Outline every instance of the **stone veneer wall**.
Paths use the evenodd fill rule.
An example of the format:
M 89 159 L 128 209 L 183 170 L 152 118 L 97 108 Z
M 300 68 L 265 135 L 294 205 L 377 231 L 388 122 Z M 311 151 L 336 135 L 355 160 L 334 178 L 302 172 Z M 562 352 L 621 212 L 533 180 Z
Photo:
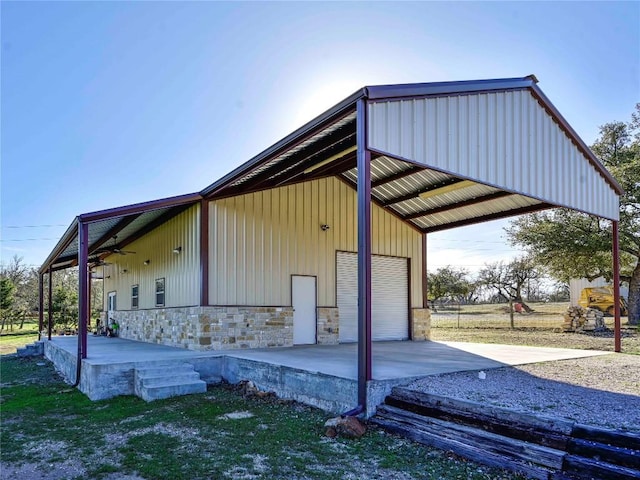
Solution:
M 116 311 L 114 315 L 120 326 L 120 338 L 135 340 L 197 350 L 212 350 L 293 346 L 293 311 L 291 307 L 253 307 L 249 306 L 231 307 L 201 307 L 183 307 L 142 310 Z
M 335 307 L 317 307 L 317 344 L 339 344 L 339 309 Z
M 411 310 L 412 312 L 412 326 L 411 339 L 414 341 L 430 340 L 430 334 L 431 312 L 429 308 L 415 308 Z

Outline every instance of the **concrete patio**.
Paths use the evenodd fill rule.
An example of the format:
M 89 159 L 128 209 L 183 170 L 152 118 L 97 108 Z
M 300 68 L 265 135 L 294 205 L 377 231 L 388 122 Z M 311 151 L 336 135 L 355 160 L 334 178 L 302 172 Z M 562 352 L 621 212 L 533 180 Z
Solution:
M 354 408 L 357 400 L 357 344 L 293 346 L 295 347 L 248 350 L 195 351 L 116 338 L 88 336 L 88 357 L 82 363 L 80 389 L 94 401 L 120 395 L 134 394 L 134 371 L 141 368 L 164 367 L 182 363 L 191 364 L 205 382 L 212 384 L 224 380 L 235 383 L 241 380 L 251 380 L 262 390 L 271 390 L 283 398 L 290 398 L 334 412 L 342 412 Z M 598 351 L 451 342 L 374 342 L 373 347 L 373 380 L 369 382 L 367 412 L 370 416 L 394 386 L 406 384 L 421 377 L 459 371 L 482 370 L 507 366 L 601 355 L 609 353 Z M 45 355 L 68 380 L 75 381 L 77 341 L 76 336 L 62 336 L 45 342 Z

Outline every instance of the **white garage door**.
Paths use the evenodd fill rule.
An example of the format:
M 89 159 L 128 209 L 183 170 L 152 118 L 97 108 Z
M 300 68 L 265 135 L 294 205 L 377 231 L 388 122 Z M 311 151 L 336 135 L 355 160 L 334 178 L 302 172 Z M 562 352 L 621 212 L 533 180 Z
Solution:
M 408 263 L 407 258 L 379 256 L 373 255 L 372 261 L 372 340 L 404 340 L 408 338 Z M 339 309 L 339 342 L 352 342 L 357 341 L 357 322 L 358 276 L 357 253 L 337 252 L 337 305 Z

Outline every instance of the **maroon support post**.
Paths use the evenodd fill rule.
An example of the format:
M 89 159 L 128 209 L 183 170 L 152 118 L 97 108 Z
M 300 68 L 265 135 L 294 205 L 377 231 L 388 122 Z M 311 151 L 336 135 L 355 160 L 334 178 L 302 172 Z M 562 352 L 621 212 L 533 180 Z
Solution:
M 49 267 L 48 284 L 48 340 L 51 340 L 52 334 L 53 313 L 52 311 L 53 307 L 52 294 L 53 287 L 52 276 L 53 272 L 51 267 Z
M 371 206 L 371 172 L 370 167 L 371 153 L 367 150 L 366 127 L 366 102 L 363 98 L 357 101 L 357 156 L 358 240 L 358 398 L 359 406 L 366 411 L 367 405 L 367 382 L 372 379 L 371 343 Z
M 88 223 L 80 223 L 78 231 L 78 246 L 79 250 L 78 254 L 79 276 L 79 318 L 78 361 L 87 357 L 87 325 L 88 303 L 88 287 L 87 283 L 88 257 Z
M 38 340 L 41 340 L 41 335 L 43 327 L 44 317 L 44 311 L 43 313 L 44 305 L 44 281 L 43 274 L 39 272 L 38 295 L 39 293 L 38 316 L 39 323 L 38 332 Z
M 621 326 L 620 295 L 620 270 L 619 247 L 619 221 L 612 221 L 612 225 L 613 275 L 614 310 L 614 326 L 615 348 L 615 352 L 621 352 Z

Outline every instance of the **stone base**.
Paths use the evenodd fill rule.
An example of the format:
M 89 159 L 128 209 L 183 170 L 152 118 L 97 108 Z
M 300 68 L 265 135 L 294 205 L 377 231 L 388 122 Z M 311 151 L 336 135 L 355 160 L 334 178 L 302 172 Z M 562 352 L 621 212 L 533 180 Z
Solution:
M 196 350 L 222 350 L 244 348 L 282 347 L 293 345 L 293 311 L 291 307 L 178 307 L 144 310 L 115 311 L 112 316 L 120 324 L 119 334 L 122 338 Z
M 431 334 L 430 336 L 431 313 L 430 309 L 426 308 L 412 308 L 411 335 L 411 340 L 416 341 L 421 341 L 430 340 Z
M 317 344 L 339 344 L 339 309 L 335 307 L 317 307 Z

